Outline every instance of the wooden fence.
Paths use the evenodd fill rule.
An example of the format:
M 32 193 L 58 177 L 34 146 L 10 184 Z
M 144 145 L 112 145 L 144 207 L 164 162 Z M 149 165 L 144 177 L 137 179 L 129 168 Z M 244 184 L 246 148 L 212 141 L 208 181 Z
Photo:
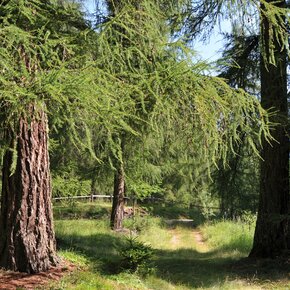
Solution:
M 80 196 L 75 196 L 57 197 L 52 197 L 53 201 L 70 200 L 78 199 L 83 200 L 90 200 L 92 203 L 94 200 L 101 199 L 105 199 L 112 200 L 113 196 L 111 195 L 84 195 Z M 156 201 L 160 201 L 164 200 L 161 198 L 151 197 L 147 197 L 141 200 L 151 201 L 153 202 Z M 130 197 L 124 197 L 125 200 L 136 200 L 136 198 Z
M 98 199 L 107 199 L 111 201 L 112 201 L 113 197 L 112 195 L 83 195 L 81 196 L 76 196 L 56 197 L 52 197 L 53 201 L 70 200 L 80 199 L 81 200 L 88 200 L 91 202 L 93 202 Z M 162 198 L 151 197 L 147 197 L 143 199 L 140 201 L 153 202 L 151 203 L 164 201 L 164 199 Z M 131 200 L 135 203 L 138 199 L 135 197 L 125 197 L 123 198 L 127 201 L 131 201 Z M 191 207 L 200 208 L 205 208 L 205 206 L 199 205 L 192 205 L 191 203 Z M 218 207 L 207 207 L 208 209 L 219 210 L 221 209 Z

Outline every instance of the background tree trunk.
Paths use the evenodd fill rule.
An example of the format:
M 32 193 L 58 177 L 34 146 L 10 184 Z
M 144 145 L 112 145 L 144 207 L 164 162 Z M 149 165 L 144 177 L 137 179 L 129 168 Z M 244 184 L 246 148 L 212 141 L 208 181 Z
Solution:
M 96 175 L 94 172 L 93 175 L 91 178 L 91 188 L 90 192 L 91 198 L 91 202 L 95 201 L 94 200 L 94 195 L 96 195 L 96 188 L 95 188 L 97 180 Z
M 122 228 L 122 225 L 124 213 L 124 206 L 125 186 L 125 175 L 124 171 L 123 164 L 120 163 L 118 168 L 115 174 L 114 181 L 114 187 L 113 200 L 111 218 L 111 228 L 115 230 L 118 230 Z
M 273 40 L 275 61 L 275 65 L 266 62 L 270 57 L 270 37 L 271 29 L 273 29 L 275 38 L 276 32 L 264 15 L 262 15 L 261 32 L 263 39 L 263 55 L 261 57 L 261 100 L 262 104 L 265 109 L 273 108 L 278 113 L 269 120 L 277 124 L 271 132 L 275 140 L 271 145 L 265 140 L 263 142 L 262 157 L 264 160 L 261 164 L 260 195 L 258 215 L 256 226 L 253 247 L 249 257 L 273 257 L 282 254 L 287 248 L 288 215 L 289 199 L 289 143 L 287 134 L 288 128 L 287 84 L 286 71 L 286 51 L 277 40 Z M 285 5 L 285 1 L 281 1 L 275 5 L 282 7 Z M 266 2 L 274 2 L 269 0 Z
M 21 117 L 19 121 L 19 128 L 17 136 L 13 136 L 13 131 L 9 132 L 12 148 L 16 145 L 17 155 L 12 152 L 11 149 L 7 151 L 4 157 L 2 195 L 1 204 L 0 227 L 0 267 L 11 270 L 31 273 L 35 273 L 48 270 L 52 266 L 57 265 L 58 261 L 56 254 L 56 247 L 53 223 L 51 201 L 51 185 L 49 165 L 47 130 L 47 118 L 44 112 L 37 113 L 33 105 L 29 109 L 29 117 Z M 13 171 L 13 165 L 16 161 L 16 167 Z

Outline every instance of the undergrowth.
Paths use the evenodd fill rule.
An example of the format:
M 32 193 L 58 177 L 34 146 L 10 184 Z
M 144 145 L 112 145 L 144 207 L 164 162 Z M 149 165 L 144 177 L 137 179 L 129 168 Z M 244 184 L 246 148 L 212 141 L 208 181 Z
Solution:
M 249 264 L 247 260 L 244 266 L 239 264 L 240 259 L 245 259 L 251 247 L 253 235 L 253 218 L 230 221 L 225 220 L 208 222 L 200 225 L 198 229 L 188 224 L 168 225 L 165 216 L 156 217 L 149 214 L 125 220 L 125 226 L 136 239 L 138 245 L 136 254 L 134 247 L 128 246 L 128 234 L 116 233 L 110 230 L 107 214 L 96 218 L 83 218 L 89 212 L 95 212 L 92 208 L 93 204 L 81 204 L 70 208 L 71 214 L 77 214 L 78 218 L 74 219 L 67 216 L 67 208 L 63 205 L 54 209 L 58 211 L 58 218 L 55 222 L 56 232 L 60 255 L 75 264 L 77 269 L 59 281 L 51 285 L 50 289 L 138 289 L 149 289 L 166 290 L 175 289 L 179 290 L 198 289 L 289 289 L 289 273 L 286 268 L 264 267 L 259 264 Z M 150 245 L 150 249 L 154 254 L 151 258 L 155 269 L 144 276 L 141 272 L 128 271 L 124 269 L 124 257 L 132 257 L 130 251 L 133 251 L 133 257 L 142 258 L 143 253 L 138 257 L 140 248 L 144 249 L 144 244 Z M 196 232 L 202 232 L 204 246 L 202 251 L 196 239 Z M 96 211 L 100 212 L 100 208 L 105 211 L 109 208 L 108 204 L 96 204 Z M 183 212 L 181 218 L 191 218 Z M 180 209 L 172 210 L 176 213 L 180 213 Z M 124 249 L 123 255 L 118 249 Z M 145 250 L 145 261 L 148 258 Z M 82 213 L 78 214 L 81 207 Z M 169 207 L 166 212 L 171 212 Z M 135 264 L 132 269 L 137 269 Z M 194 214 L 190 217 L 194 219 Z

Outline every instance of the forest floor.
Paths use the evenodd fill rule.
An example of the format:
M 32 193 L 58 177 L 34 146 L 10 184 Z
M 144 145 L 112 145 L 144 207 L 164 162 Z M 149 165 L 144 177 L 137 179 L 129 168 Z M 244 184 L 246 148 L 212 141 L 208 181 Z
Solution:
M 51 281 L 57 281 L 69 273 L 75 271 L 75 267 L 72 263 L 63 262 L 60 266 L 51 268 L 49 271 L 36 274 L 31 274 L 0 270 L 0 289 L 7 290 L 13 290 L 17 289 L 18 290 L 22 289 L 33 290 L 51 283 Z
M 17 274 L 9 272 L 0 272 L 0 289 L 37 289 L 64 290 L 68 289 L 93 290 L 99 289 L 104 290 L 129 290 L 134 289 L 147 290 L 151 289 L 162 290 L 215 289 L 227 290 L 250 289 L 273 289 L 290 290 L 290 265 L 289 260 L 250 260 L 246 258 L 251 245 L 253 229 L 251 225 L 240 222 L 225 221 L 205 222 L 200 215 L 178 208 L 151 208 L 147 210 L 150 214 L 125 221 L 125 227 L 138 233 L 137 240 L 143 243 L 150 244 L 154 252 L 152 266 L 147 273 L 139 272 L 133 273 L 120 269 L 121 258 L 118 250 L 128 238 L 125 234 L 115 233 L 109 229 L 108 216 L 110 209 L 110 204 L 74 204 L 54 206 L 56 221 L 55 221 L 57 240 L 59 247 L 59 255 L 65 259 L 70 264 L 54 269 L 49 272 L 36 275 Z

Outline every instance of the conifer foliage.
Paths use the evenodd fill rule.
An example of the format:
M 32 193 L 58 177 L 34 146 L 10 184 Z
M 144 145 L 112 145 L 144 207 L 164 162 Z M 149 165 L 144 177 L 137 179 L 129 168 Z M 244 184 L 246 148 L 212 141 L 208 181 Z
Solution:
M 169 26 L 177 6 L 166 6 L 167 1 L 141 0 L 106 1 L 111 13 L 95 30 L 90 29 L 78 5 L 73 1 L 10 0 L 1 2 L 0 21 L 0 107 L 1 133 L 4 137 L 3 179 L 1 199 L 0 228 L 0 267 L 13 270 L 34 273 L 48 269 L 59 262 L 56 251 L 51 204 L 51 187 L 48 151 L 48 120 L 56 138 L 64 133 L 79 150 L 86 150 L 95 161 L 111 167 L 115 173 L 115 210 L 112 215 L 112 226 L 118 228 L 122 226 L 123 204 L 126 177 L 131 183 L 130 188 L 136 191 L 145 174 L 135 174 L 131 172 L 141 172 L 153 159 L 156 166 L 164 156 L 177 155 L 179 148 L 186 148 L 182 160 L 192 160 L 196 155 L 195 148 L 209 168 L 220 160 L 225 161 L 229 152 L 235 151 L 235 145 L 240 142 L 240 132 L 244 132 L 248 144 L 256 151 L 256 144 L 263 139 L 270 140 L 268 115 L 256 99 L 240 89 L 232 89 L 223 79 L 208 76 L 204 72 L 207 67 L 204 63 L 194 61 L 193 54 L 184 41 L 171 38 L 171 32 L 177 28 Z M 149 143 L 144 141 L 148 136 L 155 140 L 147 152 L 141 152 Z M 167 148 L 174 148 L 174 154 L 159 154 Z M 158 188 L 153 181 L 148 188 Z
M 126 162 L 124 158 L 124 149 L 127 145 L 128 135 L 137 137 L 154 131 L 156 138 L 162 137 L 170 130 L 173 139 L 179 140 L 181 149 L 183 141 L 187 147 L 190 142 L 200 144 L 200 153 L 209 164 L 215 163 L 220 159 L 226 160 L 228 152 L 234 149 L 234 143 L 240 142 L 240 130 L 246 133 L 248 143 L 255 149 L 254 140 L 258 142 L 263 134 L 269 139 L 266 112 L 262 109 L 257 100 L 243 91 L 230 88 L 221 78 L 205 76 L 203 72 L 206 68 L 205 64 L 192 61 L 194 57 L 183 41 L 179 40 L 172 41 L 170 37 L 170 28 L 167 21 L 170 17 L 170 12 L 162 13 L 162 3 L 150 0 L 138 1 L 127 1 L 108 1 L 108 7 L 112 10 L 107 21 L 100 25 L 100 34 L 98 38 L 99 56 L 98 61 L 103 63 L 104 70 L 110 75 L 114 75 L 117 80 L 122 82 L 122 87 L 114 90 L 115 95 L 118 99 L 120 104 L 125 104 L 120 109 L 132 113 L 124 120 L 127 126 L 123 132 L 119 130 L 113 134 L 112 140 L 117 140 L 115 154 L 118 160 L 116 172 L 122 172 L 123 176 L 114 179 L 123 182 L 121 187 L 115 185 L 116 193 L 120 198 L 114 198 L 114 204 L 122 207 L 125 187 L 124 182 L 126 174 Z M 115 228 L 114 224 L 122 225 L 114 221 L 117 212 L 122 216 L 122 209 L 118 210 L 113 205 L 112 227 Z M 252 127 L 260 121 L 259 130 L 253 133 Z

